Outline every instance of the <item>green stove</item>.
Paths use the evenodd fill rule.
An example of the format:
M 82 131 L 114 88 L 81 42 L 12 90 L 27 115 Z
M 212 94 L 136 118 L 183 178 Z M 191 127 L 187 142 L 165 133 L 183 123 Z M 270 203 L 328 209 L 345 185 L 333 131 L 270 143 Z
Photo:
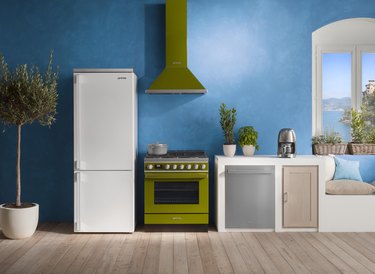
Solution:
M 184 151 L 171 151 L 164 155 L 151 155 L 147 154 L 144 161 L 144 171 L 145 177 L 144 184 L 144 209 L 144 224 L 194 224 L 207 225 L 208 221 L 209 183 L 208 178 L 209 162 L 206 153 L 202 151 L 182 150 Z

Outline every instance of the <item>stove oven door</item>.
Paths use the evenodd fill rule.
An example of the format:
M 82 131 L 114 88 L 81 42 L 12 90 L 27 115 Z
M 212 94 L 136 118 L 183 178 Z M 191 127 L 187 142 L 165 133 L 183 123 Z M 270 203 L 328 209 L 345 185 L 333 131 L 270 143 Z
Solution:
M 145 174 L 145 214 L 156 214 L 161 217 L 161 214 L 174 214 L 178 213 L 187 214 L 203 214 L 208 215 L 208 173 L 193 172 L 187 173 L 182 172 L 178 173 L 160 172 L 149 172 Z M 179 220 L 177 216 L 175 220 Z

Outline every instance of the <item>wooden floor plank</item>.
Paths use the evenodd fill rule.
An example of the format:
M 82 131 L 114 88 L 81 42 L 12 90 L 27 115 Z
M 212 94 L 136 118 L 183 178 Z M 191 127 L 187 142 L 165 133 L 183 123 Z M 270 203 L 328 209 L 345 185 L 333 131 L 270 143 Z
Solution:
M 341 273 L 333 264 L 320 254 L 320 252 L 316 249 L 299 234 L 301 233 L 281 233 L 280 238 L 286 242 L 288 247 L 289 247 L 311 271 L 313 273 L 328 273 L 330 274 Z
M 94 253 L 96 248 L 98 244 L 104 236 L 103 234 L 93 234 L 89 241 L 83 246 L 81 250 L 77 255 L 72 263 L 68 268 L 66 272 L 67 273 L 81 273 L 84 269 L 86 266 L 87 262 L 92 254 L 93 253 Z
M 262 267 L 255 255 L 253 250 L 251 248 L 247 243 L 242 233 L 231 233 L 233 240 L 239 251 L 241 256 L 246 264 L 248 269 L 248 273 L 265 273 L 265 272 Z
M 188 264 L 186 248 L 185 235 L 185 233 L 179 232 L 178 233 L 174 233 L 173 256 L 173 269 L 174 269 L 173 273 L 178 274 L 187 274 L 188 272 Z
M 234 272 L 237 273 L 248 273 L 250 272 L 246 264 L 241 255 L 239 250 L 236 245 L 231 235 L 231 233 L 219 233 L 220 239 L 226 251 L 226 253 L 232 266 Z
M 196 236 L 197 236 L 198 244 L 199 249 L 202 262 L 202 265 L 204 273 L 212 274 L 220 272 L 219 271 L 212 251 L 212 247 L 208 236 L 208 233 L 197 233 Z
M 352 259 L 366 267 L 370 272 L 374 273 L 375 271 L 375 264 L 373 261 L 369 260 L 368 255 L 361 254 L 355 247 L 356 247 L 360 249 L 362 248 L 355 243 L 356 242 L 350 241 L 345 241 L 344 238 L 340 238 L 337 234 L 333 233 L 328 233 L 330 234 L 325 234 L 326 238 L 328 238 L 337 246 L 346 252 Z
M 23 260 L 24 255 L 32 250 L 38 242 L 46 236 L 50 230 L 51 230 L 58 225 L 54 223 L 48 223 L 39 227 L 35 234 L 31 237 L 26 239 L 16 240 L 11 240 L 9 239 L 1 243 L 9 242 L 10 246 L 3 250 L 0 255 L 0 273 L 4 273 L 10 268 L 16 269 L 22 266 Z
M 254 233 L 255 236 L 263 247 L 266 252 L 268 256 L 273 262 L 276 268 L 282 273 L 296 273 L 293 269 L 289 264 L 279 252 L 272 242 L 267 236 L 267 233 L 261 232 L 259 233 Z
M 237 232 L 221 233 L 211 230 L 207 233 L 203 232 L 180 232 L 170 233 L 137 231 L 131 234 L 82 234 L 74 233 L 72 224 L 43 224 L 39 227 L 34 236 L 23 240 L 9 240 L 2 237 L 0 241 L 0 273 L 80 273 L 192 273 L 196 274 L 209 273 L 350 273 L 375 273 L 375 233 L 323 233 L 293 232 L 277 233 L 273 232 L 241 233 Z
M 126 273 L 130 266 L 131 261 L 134 254 L 134 250 L 135 250 L 140 240 L 141 232 L 136 232 L 128 236 L 123 244 L 120 253 L 119 253 L 112 271 L 112 273 L 117 273 L 121 274 Z
M 96 273 L 100 274 L 101 273 L 112 273 L 112 271 L 116 262 L 117 258 L 118 257 L 124 242 L 126 240 L 127 234 L 114 234 L 112 239 L 110 241 L 104 253 L 102 260 L 102 262 L 98 267 L 95 272 Z
M 161 254 L 159 262 L 159 273 L 165 273 L 163 274 L 173 273 L 173 244 L 174 240 L 173 233 L 165 232 L 163 233 L 162 234 L 162 239 L 160 251 Z
M 161 242 L 162 234 L 160 233 L 151 233 L 150 238 L 149 245 L 146 256 L 143 271 L 144 274 L 147 274 L 158 273 L 160 256 Z
M 188 263 L 188 269 L 189 273 L 199 274 L 203 274 L 204 273 L 202 261 L 197 238 L 196 233 L 186 233 L 185 236 L 186 244 L 186 248 Z
M 209 231 L 208 233 L 211 244 L 212 249 L 212 253 L 213 253 L 219 273 L 234 273 L 234 271 L 231 264 L 226 252 L 225 248 L 222 243 L 221 241 L 218 233 Z
M 293 269 L 296 273 L 306 274 L 311 272 L 299 259 L 292 251 L 292 249 L 287 247 L 283 241 L 278 237 L 280 237 L 279 233 L 271 232 L 273 233 L 266 233 L 262 234 L 268 237 L 280 254 L 288 263 Z
M 345 262 L 343 258 L 341 258 L 338 256 L 327 247 L 324 243 L 320 241 L 315 237 L 314 238 L 314 233 L 301 233 L 306 240 L 315 248 L 337 268 L 340 272 L 345 273 L 351 273 L 355 272 L 353 268 L 352 268 Z
M 50 273 L 59 274 L 66 273 L 67 270 L 74 261 L 83 248 L 87 243 L 93 236 L 89 234 L 74 234 L 73 233 L 71 242 L 65 242 L 63 247 L 62 248 L 61 253 L 63 253 L 62 257 L 60 259 L 51 270 Z M 47 270 L 49 270 L 48 268 L 45 273 L 48 273 Z
M 258 261 L 261 265 L 263 269 L 266 273 L 280 273 L 279 271 L 272 261 L 256 238 L 253 233 L 242 233 L 245 239 L 251 250 L 252 250 Z

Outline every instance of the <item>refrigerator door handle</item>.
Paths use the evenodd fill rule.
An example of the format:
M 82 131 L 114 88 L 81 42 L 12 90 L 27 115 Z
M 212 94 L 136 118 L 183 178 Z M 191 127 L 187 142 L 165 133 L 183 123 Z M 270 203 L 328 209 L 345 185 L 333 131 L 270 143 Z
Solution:
M 75 113 L 74 118 L 75 118 L 74 125 L 74 134 L 75 144 L 79 144 L 80 142 L 80 128 L 81 120 L 79 108 L 80 100 L 80 96 L 79 75 L 75 75 L 74 78 L 74 111 Z M 81 169 L 82 167 L 80 164 L 81 157 L 80 153 L 80 149 L 79 146 L 74 146 L 75 166 L 76 169 Z
M 80 173 L 75 173 L 74 176 L 75 177 L 74 180 L 75 184 L 74 185 L 74 190 L 75 196 L 74 194 L 75 201 L 74 199 L 75 207 L 75 231 L 79 232 L 80 230 L 80 185 L 81 177 Z
M 76 170 L 85 170 L 86 168 L 86 162 L 82 161 L 77 161 L 79 160 L 75 161 L 74 162 L 74 166 Z

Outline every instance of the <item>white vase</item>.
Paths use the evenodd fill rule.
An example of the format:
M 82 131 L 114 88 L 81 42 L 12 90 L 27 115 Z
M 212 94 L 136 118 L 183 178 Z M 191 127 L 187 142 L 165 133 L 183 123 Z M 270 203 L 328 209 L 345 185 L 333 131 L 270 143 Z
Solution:
M 236 144 L 224 144 L 223 147 L 223 151 L 225 156 L 229 157 L 233 157 L 235 155 L 236 149 Z
M 0 221 L 1 229 L 3 233 L 7 238 L 14 239 L 20 239 L 29 237 L 33 235 L 35 231 L 38 224 L 39 212 L 39 205 L 33 202 L 33 206 L 25 208 L 11 208 L 5 207 L 5 203 L 0 205 Z
M 243 155 L 246 156 L 253 156 L 255 152 L 255 147 L 252 145 L 245 145 L 242 147 Z

